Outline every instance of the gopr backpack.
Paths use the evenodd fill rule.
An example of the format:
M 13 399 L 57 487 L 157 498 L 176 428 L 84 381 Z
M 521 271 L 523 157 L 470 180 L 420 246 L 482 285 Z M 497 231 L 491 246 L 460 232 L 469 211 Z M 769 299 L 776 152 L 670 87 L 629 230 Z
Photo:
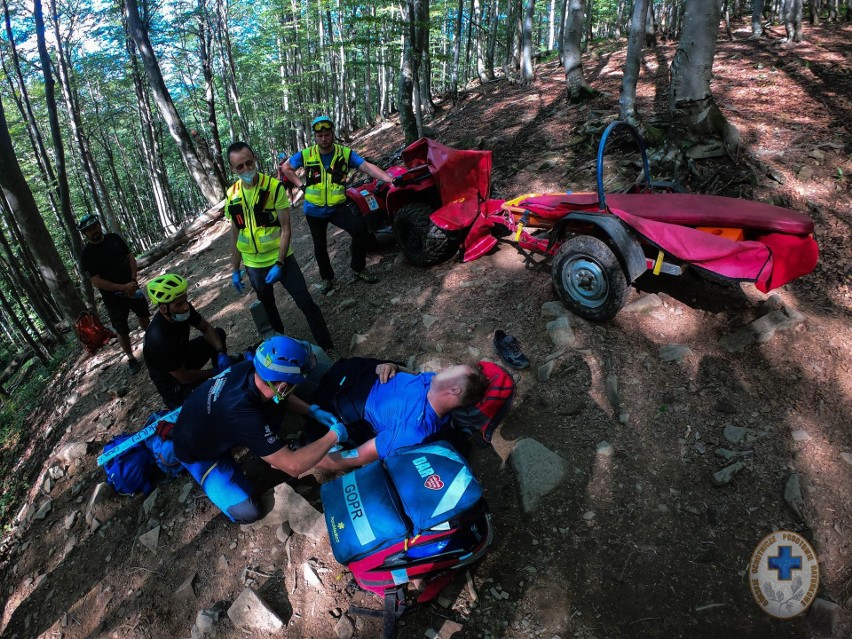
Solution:
M 83 311 L 76 319 L 74 325 L 74 329 L 79 340 L 89 354 L 93 355 L 110 339 L 116 337 L 115 333 L 104 326 L 97 315 L 88 311 Z
M 121 495 L 132 495 L 140 492 L 147 495 L 154 489 L 150 477 L 152 468 L 155 464 L 155 458 L 148 448 L 141 442 L 121 454 L 105 463 L 104 467 L 107 477 L 107 482 Z M 104 454 L 131 436 L 132 435 L 124 433 L 114 438 L 104 446 Z

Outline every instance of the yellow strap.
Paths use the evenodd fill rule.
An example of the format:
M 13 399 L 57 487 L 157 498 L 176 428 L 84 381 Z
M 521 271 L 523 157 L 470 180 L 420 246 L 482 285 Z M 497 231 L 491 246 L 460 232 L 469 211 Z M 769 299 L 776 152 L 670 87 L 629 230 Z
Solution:
M 218 465 L 218 462 L 216 462 L 206 471 L 202 477 L 200 482 L 199 483 L 202 487 L 206 479 L 211 471 Z
M 524 223 L 520 222 L 519 222 L 517 226 L 517 229 L 514 237 L 514 241 L 519 241 L 522 232 L 524 228 Z
M 662 250 L 659 250 L 655 263 L 653 270 L 653 275 L 659 275 L 661 271 L 662 263 L 663 265 L 664 254 Z

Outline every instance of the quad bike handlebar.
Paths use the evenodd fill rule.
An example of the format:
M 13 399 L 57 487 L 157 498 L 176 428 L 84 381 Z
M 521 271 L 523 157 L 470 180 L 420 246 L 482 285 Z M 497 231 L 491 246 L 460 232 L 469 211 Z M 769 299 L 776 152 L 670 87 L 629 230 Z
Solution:
M 652 187 L 650 176 L 649 164 L 644 140 L 635 127 L 625 121 L 615 120 L 607 126 L 600 140 L 597 157 L 597 171 L 596 169 L 598 201 L 600 210 L 606 210 L 605 196 L 603 182 L 603 159 L 608 139 L 613 130 L 623 127 L 628 129 L 641 152 L 644 172 L 644 179 L 648 190 L 650 191 Z

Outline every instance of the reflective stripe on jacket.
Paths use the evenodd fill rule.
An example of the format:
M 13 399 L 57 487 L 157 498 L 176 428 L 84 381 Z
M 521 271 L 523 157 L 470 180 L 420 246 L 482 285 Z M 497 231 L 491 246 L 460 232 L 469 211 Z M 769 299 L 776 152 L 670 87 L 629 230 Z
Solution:
M 241 179 L 227 190 L 225 211 L 228 218 L 234 223 L 238 230 L 237 246 L 247 267 L 264 267 L 272 265 L 278 258 L 281 232 L 280 224 L 275 206 L 280 191 L 283 187 L 277 179 L 258 173 L 258 184 L 246 194 L 251 200 L 245 200 Z M 292 254 L 292 248 L 288 248 L 288 255 Z
M 305 201 L 317 206 L 334 206 L 344 203 L 346 199 L 345 190 L 345 182 L 349 167 L 350 149 L 342 145 L 334 144 L 334 153 L 327 171 L 321 160 L 318 144 L 310 147 L 302 151 L 303 163 L 306 172 L 305 185 Z

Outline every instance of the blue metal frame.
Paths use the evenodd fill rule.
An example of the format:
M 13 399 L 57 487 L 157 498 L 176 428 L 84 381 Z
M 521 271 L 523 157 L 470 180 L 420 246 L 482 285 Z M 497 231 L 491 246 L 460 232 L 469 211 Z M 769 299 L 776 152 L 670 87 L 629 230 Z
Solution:
M 650 176 L 649 164 L 645 145 L 643 139 L 635 127 L 624 121 L 617 120 L 610 123 L 604 131 L 598 148 L 596 173 L 597 181 L 598 203 L 601 210 L 606 210 L 605 196 L 603 184 L 603 159 L 607 141 L 611 132 L 618 128 L 623 127 L 629 130 L 638 146 L 641 152 L 646 186 L 650 190 L 652 186 Z

